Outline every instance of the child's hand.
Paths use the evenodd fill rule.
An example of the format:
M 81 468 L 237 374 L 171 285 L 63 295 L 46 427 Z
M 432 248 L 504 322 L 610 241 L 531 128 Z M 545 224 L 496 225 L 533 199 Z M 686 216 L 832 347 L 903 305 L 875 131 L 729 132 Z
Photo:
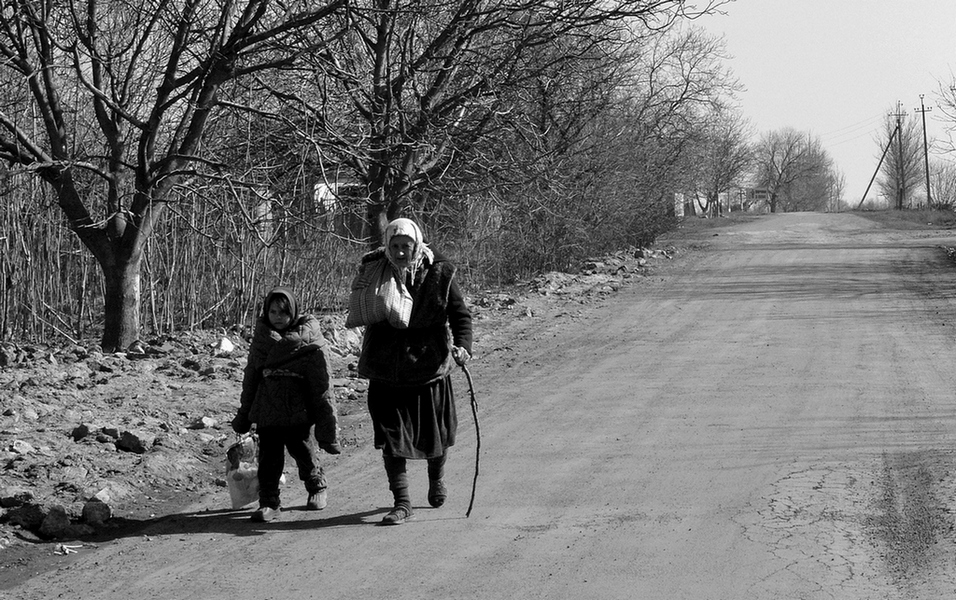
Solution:
M 455 361 L 458 365 L 463 366 L 467 363 L 471 356 L 467 350 L 463 347 L 453 346 L 452 349 L 452 355 Z
M 232 421 L 231 425 L 234 431 L 238 434 L 243 434 L 248 433 L 251 429 L 252 424 L 246 416 L 242 414 L 237 414 Z

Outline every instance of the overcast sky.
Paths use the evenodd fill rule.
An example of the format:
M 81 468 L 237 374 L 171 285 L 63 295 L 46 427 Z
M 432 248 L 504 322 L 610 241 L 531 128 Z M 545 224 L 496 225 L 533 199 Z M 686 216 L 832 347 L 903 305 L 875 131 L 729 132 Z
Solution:
M 860 200 L 877 166 L 882 150 L 875 138 L 885 115 L 894 111 L 897 100 L 909 119 L 919 119 L 920 93 L 926 107 L 933 110 L 925 114 L 929 138 L 947 136 L 937 103 L 940 84 L 949 87 L 956 65 L 956 0 L 737 0 L 722 8 L 726 14 L 701 17 L 695 24 L 725 39 L 729 66 L 747 90 L 741 94 L 741 108 L 760 132 L 789 127 L 818 136 L 846 179 L 845 198 L 852 203 Z M 875 186 L 866 197 L 874 196 Z

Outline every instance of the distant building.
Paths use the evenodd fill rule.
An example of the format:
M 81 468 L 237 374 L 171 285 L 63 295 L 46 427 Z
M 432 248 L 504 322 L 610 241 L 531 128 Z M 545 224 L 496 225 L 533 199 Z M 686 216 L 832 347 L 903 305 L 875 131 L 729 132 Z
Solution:
M 324 218 L 337 235 L 354 240 L 363 240 L 368 234 L 365 213 L 367 204 L 364 188 L 360 183 L 348 180 L 339 182 L 319 182 L 314 187 L 314 198 L 319 218 Z
M 767 204 L 770 200 L 770 193 L 768 188 L 764 187 L 753 187 L 751 188 L 746 188 L 747 200 L 748 204 L 751 206 L 763 204 Z
M 732 212 L 763 212 L 767 210 L 770 197 L 769 190 L 763 187 L 735 187 L 731 191 L 720 193 L 718 197 L 719 208 L 717 212 L 721 215 Z M 702 195 L 690 193 L 676 193 L 675 198 L 675 212 L 678 217 L 689 215 L 709 216 L 702 213 L 701 206 L 706 206 L 706 200 Z

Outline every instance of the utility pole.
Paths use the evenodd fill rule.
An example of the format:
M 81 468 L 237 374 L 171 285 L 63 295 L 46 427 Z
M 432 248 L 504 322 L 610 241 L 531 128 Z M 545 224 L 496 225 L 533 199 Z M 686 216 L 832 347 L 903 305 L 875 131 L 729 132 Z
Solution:
M 866 197 L 866 196 L 878 174 L 887 153 L 893 141 L 894 136 L 898 134 L 898 126 L 892 132 L 883 151 L 878 164 L 874 173 L 859 204 L 858 203 L 857 210 L 863 207 Z
M 924 148 L 924 166 L 926 185 L 926 192 L 927 208 L 931 208 L 930 176 L 928 162 L 928 151 L 926 127 L 926 119 L 925 114 L 933 109 L 931 108 L 925 108 L 923 101 L 924 95 L 920 94 L 921 105 L 919 109 L 913 109 L 922 114 L 922 121 Z
M 902 119 L 906 114 L 902 112 L 901 101 L 897 102 L 897 110 L 895 114 L 897 122 L 897 130 L 900 134 L 897 139 L 898 143 L 897 172 L 897 210 L 903 210 L 903 176 L 904 172 L 903 165 L 902 124 Z

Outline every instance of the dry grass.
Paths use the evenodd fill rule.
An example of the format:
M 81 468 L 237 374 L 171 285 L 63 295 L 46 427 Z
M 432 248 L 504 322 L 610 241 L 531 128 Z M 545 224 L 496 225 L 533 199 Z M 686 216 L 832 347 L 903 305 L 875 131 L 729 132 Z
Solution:
M 893 209 L 853 211 L 854 213 L 888 227 L 902 229 L 951 229 L 956 228 L 956 212 L 949 210 L 923 209 L 897 210 Z

